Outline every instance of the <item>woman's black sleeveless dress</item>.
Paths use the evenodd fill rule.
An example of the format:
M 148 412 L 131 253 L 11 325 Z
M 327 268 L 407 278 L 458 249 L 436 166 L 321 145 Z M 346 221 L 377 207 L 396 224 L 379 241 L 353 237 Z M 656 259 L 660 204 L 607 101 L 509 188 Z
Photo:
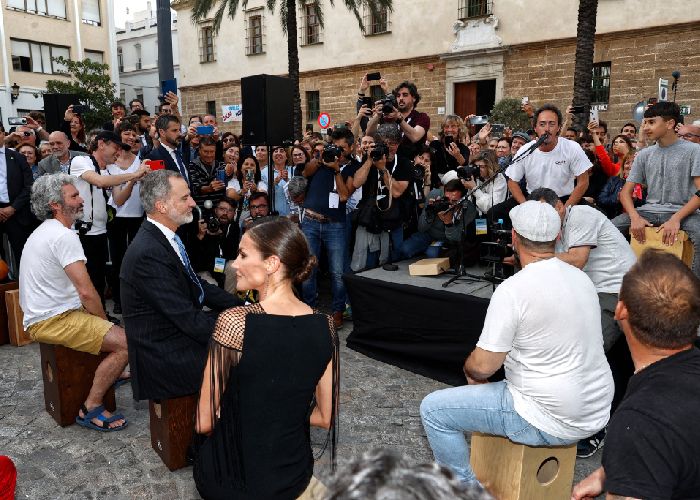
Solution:
M 313 472 L 313 456 L 310 444 L 309 416 L 313 407 L 315 389 L 329 362 L 333 359 L 333 409 L 337 404 L 338 374 L 338 344 L 332 321 L 327 315 L 317 313 L 295 317 L 266 314 L 259 303 L 227 310 L 218 318 L 210 348 L 211 376 L 223 381 L 219 388 L 220 408 L 219 419 L 214 418 L 214 431 L 198 444 L 193 474 L 198 491 L 206 499 L 295 499 L 306 489 Z M 334 454 L 335 426 L 333 422 L 331 430 L 331 453 Z

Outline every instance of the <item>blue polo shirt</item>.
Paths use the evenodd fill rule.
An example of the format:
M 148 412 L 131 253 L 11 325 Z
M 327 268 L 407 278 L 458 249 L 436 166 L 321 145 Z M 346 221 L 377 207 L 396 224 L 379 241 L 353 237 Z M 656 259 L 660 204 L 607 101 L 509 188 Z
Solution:
M 313 176 L 309 177 L 304 207 L 320 214 L 327 216 L 334 222 L 345 222 L 346 202 L 340 201 L 337 208 L 329 208 L 329 193 L 337 191 L 335 171 L 328 167 L 321 165 Z M 345 183 L 347 178 L 354 175 L 359 166 L 353 159 L 352 163 L 341 170 L 341 177 Z

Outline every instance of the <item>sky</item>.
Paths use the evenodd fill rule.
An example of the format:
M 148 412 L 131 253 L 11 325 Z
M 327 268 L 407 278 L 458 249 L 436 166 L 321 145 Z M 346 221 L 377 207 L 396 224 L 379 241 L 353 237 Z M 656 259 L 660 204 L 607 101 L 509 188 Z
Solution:
M 122 28 L 124 27 L 126 21 L 131 19 L 133 12 L 146 9 L 147 0 L 114 0 L 114 10 L 115 26 Z M 150 0 L 152 4 L 152 9 L 155 10 L 157 5 L 157 0 Z M 129 11 L 129 15 L 127 17 L 126 11 L 127 7 Z

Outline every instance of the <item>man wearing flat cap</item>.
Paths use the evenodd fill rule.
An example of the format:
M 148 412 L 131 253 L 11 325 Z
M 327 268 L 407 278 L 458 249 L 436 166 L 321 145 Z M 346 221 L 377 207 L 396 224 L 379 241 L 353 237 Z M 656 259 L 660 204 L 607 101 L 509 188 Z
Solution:
M 555 257 L 555 241 L 561 228 L 561 218 L 552 206 L 534 201 L 526 201 L 511 210 L 513 247 L 523 269 L 502 283 L 493 294 L 477 346 L 465 361 L 464 370 L 469 385 L 432 392 L 421 403 L 421 418 L 437 463 L 451 468 L 464 483 L 477 482 L 469 461 L 469 448 L 463 432 L 475 431 L 506 437 L 515 442 L 533 446 L 551 446 L 571 444 L 602 429 L 608 421 L 613 392 L 613 379 L 604 354 L 599 304 L 595 286 L 583 271 Z M 495 382 L 487 381 L 503 365 L 505 369 L 505 381 Z

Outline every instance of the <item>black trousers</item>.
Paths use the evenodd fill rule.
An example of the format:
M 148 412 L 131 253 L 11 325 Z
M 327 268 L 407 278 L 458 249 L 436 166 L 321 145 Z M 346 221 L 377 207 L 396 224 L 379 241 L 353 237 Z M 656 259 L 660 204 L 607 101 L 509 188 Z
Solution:
M 106 262 L 108 257 L 107 248 L 107 234 L 101 234 L 99 235 L 81 235 L 79 236 L 87 261 L 86 265 L 89 276 L 98 293 L 104 306 L 104 298 L 106 283 Z
M 112 289 L 112 296 L 115 303 L 120 303 L 120 282 L 119 277 L 122 261 L 128 246 L 134 238 L 140 227 L 144 217 L 115 217 L 107 226 L 107 235 L 109 243 L 109 250 L 112 264 L 109 278 L 109 282 Z
M 4 255 L 4 248 L 2 248 L 2 238 L 4 234 L 7 234 L 9 242 L 15 261 L 15 268 L 19 274 L 20 261 L 24 246 L 29 236 L 33 230 L 35 226 L 21 224 L 15 219 L 11 218 L 4 222 L 0 223 L 0 251 L 4 260 L 9 264 L 7 256 Z M 0 204 L 3 205 L 7 206 L 7 204 Z

